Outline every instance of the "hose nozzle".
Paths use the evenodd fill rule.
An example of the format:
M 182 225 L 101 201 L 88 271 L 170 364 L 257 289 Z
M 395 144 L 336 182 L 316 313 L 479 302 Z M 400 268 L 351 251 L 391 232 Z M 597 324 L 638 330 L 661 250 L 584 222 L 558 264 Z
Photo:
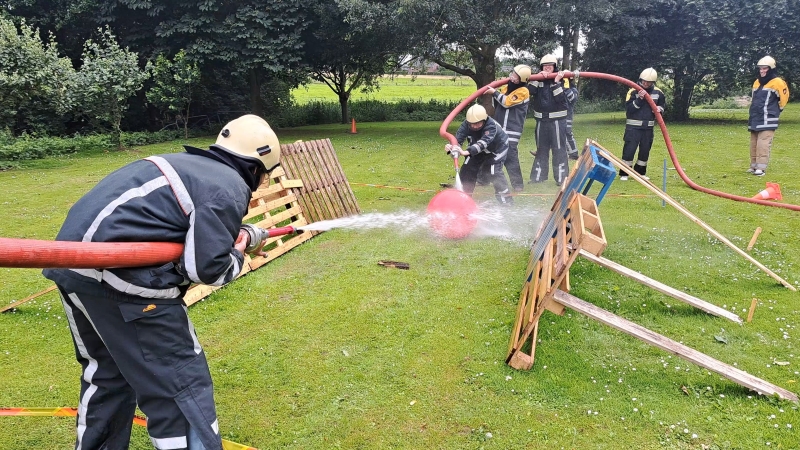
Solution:
M 242 224 L 241 229 L 247 232 L 249 237 L 248 244 L 245 250 L 245 253 L 251 253 L 258 249 L 268 238 L 290 234 L 298 232 L 293 226 L 289 226 L 267 229 L 260 228 L 250 224 Z

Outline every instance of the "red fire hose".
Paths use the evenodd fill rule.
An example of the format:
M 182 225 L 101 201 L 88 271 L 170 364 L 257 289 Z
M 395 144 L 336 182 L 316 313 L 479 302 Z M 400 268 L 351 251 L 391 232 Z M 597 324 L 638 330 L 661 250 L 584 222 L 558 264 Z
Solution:
M 0 267 L 29 268 L 87 268 L 100 269 L 159 265 L 179 260 L 184 248 L 183 244 L 164 242 L 79 242 L 0 238 Z M 288 226 L 263 230 L 266 238 L 280 236 L 293 233 L 297 231 L 293 226 Z
M 646 99 L 654 113 L 662 132 L 671 161 L 680 177 L 690 188 L 712 195 L 736 201 L 746 202 L 766 206 L 782 208 L 800 212 L 800 205 L 781 203 L 758 199 L 754 199 L 714 190 L 698 185 L 687 176 L 680 165 L 675 152 L 665 124 L 661 115 L 652 99 L 647 95 Z M 486 85 L 460 103 L 447 117 L 439 129 L 439 134 L 453 145 L 457 145 L 455 137 L 447 131 L 447 127 L 461 110 L 486 91 Z M 564 77 L 568 78 L 579 77 L 604 79 L 616 82 L 638 90 L 641 86 L 625 78 L 609 74 L 593 72 L 572 72 L 566 71 Z M 539 73 L 531 76 L 530 80 L 542 80 L 555 77 L 557 73 Z M 507 78 L 492 82 L 488 86 L 495 87 L 503 85 L 509 82 Z

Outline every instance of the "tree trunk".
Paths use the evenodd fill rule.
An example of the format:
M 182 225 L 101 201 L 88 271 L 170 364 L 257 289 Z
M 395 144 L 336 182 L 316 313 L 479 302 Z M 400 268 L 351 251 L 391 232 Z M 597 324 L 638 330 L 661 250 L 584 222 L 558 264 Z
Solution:
M 572 56 L 570 61 L 569 70 L 573 71 L 577 70 L 578 66 L 580 53 L 579 54 L 580 31 L 580 25 L 576 24 L 572 29 L 573 34 L 572 36 L 573 40 L 572 51 Z
M 570 69 L 572 60 L 572 45 L 573 41 L 572 36 L 572 27 L 563 30 L 563 33 L 561 41 L 562 51 L 562 62 L 561 66 L 562 70 L 566 70 Z
M 496 80 L 496 62 L 495 57 L 498 47 L 496 46 L 485 46 L 477 49 L 473 49 L 471 53 L 475 69 L 475 75 L 471 77 L 475 82 L 478 90 Z M 494 108 L 491 100 L 493 95 L 489 94 L 485 94 L 480 97 L 480 102 L 486 109 L 489 116 L 493 116 L 494 112 Z
M 692 78 L 684 74 L 682 70 L 678 69 L 674 71 L 675 76 L 674 81 L 674 90 L 673 97 L 668 116 L 670 120 L 678 122 L 687 121 L 689 118 L 689 109 L 691 101 L 691 96 L 696 83 Z
M 337 92 L 341 109 L 341 123 L 346 124 L 349 120 L 349 101 L 350 93 L 347 88 L 347 77 L 344 68 L 339 68 L 337 76 L 337 86 L 338 92 Z
M 349 93 L 345 92 L 341 92 L 338 96 L 341 110 L 341 123 L 344 124 L 348 123 L 349 115 Z
M 251 109 L 252 113 L 260 117 L 263 117 L 263 105 L 261 99 L 261 81 L 257 69 L 249 69 L 249 81 L 250 93 Z

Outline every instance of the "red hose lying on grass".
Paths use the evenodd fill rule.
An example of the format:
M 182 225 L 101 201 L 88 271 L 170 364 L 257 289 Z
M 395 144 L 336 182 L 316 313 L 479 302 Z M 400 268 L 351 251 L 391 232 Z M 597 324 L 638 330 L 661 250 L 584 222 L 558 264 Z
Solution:
M 800 212 L 800 205 L 781 203 L 746 197 L 714 190 L 699 185 L 692 181 L 684 172 L 678 160 L 662 116 L 657 111 L 656 105 L 648 94 L 646 99 L 654 113 L 662 132 L 669 155 L 674 167 L 682 180 L 691 188 L 708 194 L 736 201 L 746 202 L 766 206 L 782 208 Z M 455 137 L 447 131 L 447 127 L 461 110 L 486 91 L 486 87 L 482 87 L 463 101 L 449 114 L 440 127 L 439 134 L 453 145 L 457 145 Z M 627 79 L 610 74 L 593 72 L 572 72 L 566 71 L 564 77 L 569 78 L 579 77 L 605 79 L 619 83 L 638 90 L 642 87 Z M 555 77 L 556 73 L 547 74 L 539 73 L 531 76 L 530 80 L 542 80 Z M 492 82 L 488 86 L 495 87 L 503 85 L 509 82 L 507 78 Z

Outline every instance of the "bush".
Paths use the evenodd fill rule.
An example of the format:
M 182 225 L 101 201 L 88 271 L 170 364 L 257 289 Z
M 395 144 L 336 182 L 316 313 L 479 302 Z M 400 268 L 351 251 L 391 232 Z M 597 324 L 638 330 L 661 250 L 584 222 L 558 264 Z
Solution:
M 596 113 L 603 112 L 611 112 L 623 110 L 625 107 L 621 100 L 611 99 L 599 99 L 586 101 L 580 98 L 576 104 L 575 109 L 576 114 Z
M 411 121 L 442 121 L 459 103 L 436 100 L 425 101 L 421 100 L 416 101 L 412 100 L 403 100 L 395 103 L 373 100 L 354 101 L 350 103 L 350 116 L 360 122 Z M 269 122 L 280 128 L 337 123 L 341 123 L 341 110 L 338 102 L 328 102 L 316 101 L 301 105 L 294 105 L 282 111 L 277 115 L 266 118 Z
M 737 101 L 734 97 L 727 97 L 714 100 L 711 104 L 701 105 L 696 106 L 701 109 L 742 109 L 743 107 Z
M 100 134 L 83 136 L 79 135 L 67 138 L 51 137 L 42 137 L 36 138 L 24 135 L 16 139 L 9 139 L 7 134 L 0 133 L 0 169 L 5 169 L 16 166 L 8 162 L 30 160 L 75 153 L 85 151 L 107 150 L 115 148 L 111 134 Z M 123 133 L 121 139 L 123 146 L 139 146 L 169 141 L 183 137 L 183 133 L 179 131 L 161 131 L 157 132 L 141 132 Z

